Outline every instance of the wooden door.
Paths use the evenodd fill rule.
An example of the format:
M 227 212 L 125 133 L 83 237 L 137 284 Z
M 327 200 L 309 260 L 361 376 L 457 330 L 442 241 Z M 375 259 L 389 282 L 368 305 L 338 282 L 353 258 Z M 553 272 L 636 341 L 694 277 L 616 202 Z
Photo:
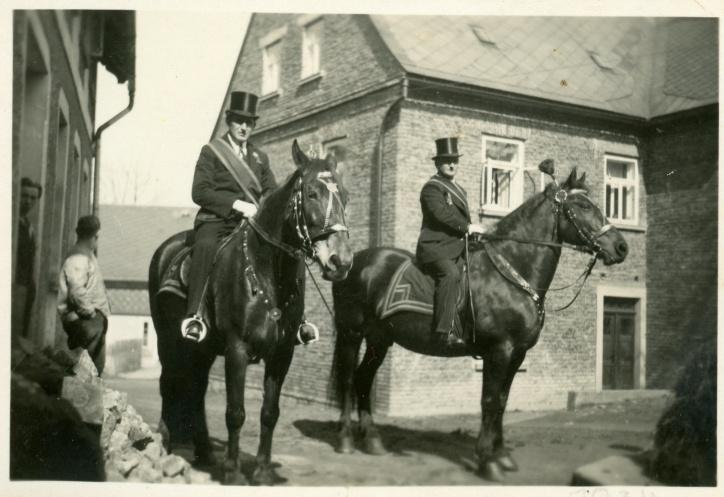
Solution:
M 637 314 L 636 309 L 637 299 L 605 298 L 604 303 L 603 344 L 603 389 L 634 389 L 635 359 L 635 335 Z

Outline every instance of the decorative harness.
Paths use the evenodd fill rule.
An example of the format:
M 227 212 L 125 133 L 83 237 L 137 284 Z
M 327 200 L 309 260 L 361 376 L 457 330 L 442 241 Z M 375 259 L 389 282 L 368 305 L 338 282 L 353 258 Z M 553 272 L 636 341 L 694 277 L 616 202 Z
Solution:
M 566 305 L 554 311 L 559 311 L 570 307 L 580 294 L 585 283 L 592 271 L 598 258 L 603 251 L 597 240 L 613 228 L 611 224 L 607 223 L 594 233 L 584 227 L 577 221 L 577 217 L 567 202 L 568 196 L 578 194 L 583 196 L 593 203 L 587 195 L 588 191 L 581 189 L 573 189 L 569 192 L 561 188 L 555 194 L 552 199 L 553 205 L 553 213 L 556 220 L 554 227 L 553 239 L 558 239 L 559 216 L 562 211 L 566 218 L 575 229 L 580 237 L 585 243 L 581 245 L 522 239 L 484 234 L 481 238 L 489 240 L 504 240 L 561 248 L 568 248 L 593 255 L 583 273 L 572 283 L 563 287 L 548 290 L 561 290 L 571 287 L 583 278 L 581 285 L 571 301 Z M 485 249 L 491 261 L 500 274 L 512 283 L 527 292 L 536 304 L 539 318 L 541 323 L 545 315 L 544 299 L 537 293 L 546 289 L 532 287 L 490 243 L 484 242 Z

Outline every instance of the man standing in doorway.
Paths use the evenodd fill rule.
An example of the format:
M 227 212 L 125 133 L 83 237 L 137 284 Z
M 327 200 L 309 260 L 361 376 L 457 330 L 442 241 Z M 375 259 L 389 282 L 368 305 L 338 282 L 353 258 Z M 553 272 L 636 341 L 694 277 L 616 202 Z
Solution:
M 42 195 L 42 186 L 23 176 L 21 180 L 21 190 L 17 236 L 16 266 L 12 299 L 12 314 L 11 318 L 13 335 L 27 336 L 31 312 L 36 292 L 34 274 L 36 251 L 37 247 L 34 228 L 30 220 L 30 214 Z
M 71 349 L 81 347 L 87 350 L 100 376 L 105 366 L 105 339 L 110 313 L 110 308 L 102 275 L 95 253 L 97 249 L 101 221 L 95 216 L 89 215 L 80 218 L 76 227 L 77 243 L 73 246 L 60 271 L 58 310 L 60 314 L 63 326 L 68 336 L 68 345 Z

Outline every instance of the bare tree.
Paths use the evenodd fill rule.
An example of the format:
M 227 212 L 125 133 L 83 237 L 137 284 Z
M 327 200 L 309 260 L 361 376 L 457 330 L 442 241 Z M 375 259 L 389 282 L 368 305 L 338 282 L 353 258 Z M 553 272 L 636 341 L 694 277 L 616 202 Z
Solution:
M 148 203 L 153 201 L 156 195 L 154 187 L 154 178 L 150 171 L 145 169 L 141 170 L 132 168 L 128 168 L 118 172 L 107 174 L 101 180 L 102 185 L 101 198 L 104 203 L 128 205 L 136 205 L 140 203 Z

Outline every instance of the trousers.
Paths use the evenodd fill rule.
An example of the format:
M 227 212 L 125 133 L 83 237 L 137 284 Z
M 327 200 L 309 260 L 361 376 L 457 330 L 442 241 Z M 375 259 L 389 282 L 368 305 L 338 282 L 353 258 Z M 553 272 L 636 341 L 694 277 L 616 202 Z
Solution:
M 204 286 L 210 274 L 215 256 L 220 243 L 223 238 L 231 233 L 238 223 L 232 220 L 227 221 L 207 222 L 200 224 L 196 229 L 190 269 L 189 270 L 189 284 L 187 306 L 187 315 L 196 314 L 199 310 L 204 290 Z
M 96 311 L 92 318 L 87 318 L 81 317 L 75 321 L 63 321 L 63 327 L 68 337 L 68 346 L 71 350 L 77 347 L 81 347 L 87 350 L 100 376 L 104 369 L 106 357 L 105 344 L 105 340 L 108 324 L 107 318 L 100 312 Z
M 434 278 L 435 282 L 434 309 L 433 320 L 434 324 L 433 329 L 435 333 L 441 333 L 448 334 L 454 327 L 454 322 L 461 280 L 461 270 L 459 266 L 460 257 L 455 259 L 443 259 L 430 262 L 423 266 L 426 272 Z

